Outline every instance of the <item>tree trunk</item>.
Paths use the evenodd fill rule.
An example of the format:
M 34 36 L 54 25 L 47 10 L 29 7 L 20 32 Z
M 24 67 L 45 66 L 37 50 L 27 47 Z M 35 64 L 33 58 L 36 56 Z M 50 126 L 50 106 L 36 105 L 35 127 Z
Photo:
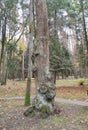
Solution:
M 0 66 L 1 68 L 2 58 L 3 60 L 4 51 L 6 40 L 6 20 L 7 22 L 6 16 L 2 27 L 2 40 L 1 44 L 2 44 L 1 50 L 0 61 Z
M 85 67 L 85 72 L 88 68 L 88 41 L 87 32 L 86 25 L 85 18 L 84 5 L 83 0 L 80 1 L 80 2 L 82 14 L 82 20 L 83 32 L 83 36 L 84 40 L 83 38 L 84 42 L 84 45 L 86 50 L 86 54 L 87 58 L 85 57 L 86 58 Z M 88 72 L 88 71 L 86 72 L 87 74 Z M 86 68 L 87 68 L 87 69 L 86 70 Z
M 23 49 L 22 56 L 22 79 L 24 82 L 25 77 L 24 76 L 24 51 Z M 24 44 L 24 43 L 23 42 L 23 44 Z
M 33 101 L 33 108 L 34 108 L 40 111 L 41 112 L 41 116 L 43 117 L 47 117 L 53 110 L 53 105 L 55 94 L 55 88 L 54 84 L 51 83 L 51 75 L 49 69 L 49 35 L 48 22 L 47 9 L 46 4 L 46 0 L 36 0 L 36 16 L 37 26 L 36 43 L 36 48 L 37 46 L 35 53 L 35 62 L 36 74 L 36 78 L 37 84 L 36 82 L 37 88 L 37 94 Z M 27 113 L 24 114 L 27 115 Z
M 32 0 L 30 0 L 29 13 L 30 11 L 29 24 L 29 31 L 30 31 L 28 45 L 28 52 L 29 50 L 28 54 L 29 52 L 28 66 L 28 71 L 27 84 L 26 92 L 25 99 L 25 104 L 26 106 L 30 105 L 30 96 L 31 92 L 30 94 L 31 89 L 31 85 L 32 73 L 32 60 L 33 46 L 33 13 L 32 8 L 33 10 L 33 5 Z
M 7 20 L 5 16 L 4 22 L 2 26 L 2 36 L 1 49 L 0 62 L 0 81 L 2 85 L 2 79 L 5 78 L 1 76 L 3 76 L 2 73 L 2 69 L 4 66 L 3 65 L 4 61 L 5 57 L 4 59 L 5 55 L 4 53 L 5 51 L 6 38 L 6 22 Z M 6 66 L 5 65 L 5 67 L 6 67 Z M 3 71 L 3 73 L 4 73 L 4 72 Z
M 83 0 L 80 1 L 80 2 L 82 13 L 82 23 L 83 27 L 84 39 L 84 44 L 86 45 L 87 55 L 88 53 L 88 41 L 86 28 L 85 18 L 84 13 L 84 9 Z
M 37 76 L 37 86 L 38 84 L 37 93 L 37 101 L 38 101 L 37 105 L 34 106 L 39 109 L 40 109 L 44 106 L 49 107 L 50 111 L 52 111 L 53 105 L 52 101 L 53 101 L 55 94 L 54 88 L 55 90 L 54 84 L 53 86 L 51 82 L 50 79 L 51 81 L 51 76 L 49 70 L 49 37 L 48 20 L 47 11 L 46 0 L 36 0 L 36 9 L 37 25 L 37 32 L 36 36 L 37 40 L 36 43 L 37 41 L 37 50 L 38 54 L 36 58 L 36 66 L 38 71 Z M 42 11 L 42 15 L 41 13 Z
M 24 71 L 24 49 L 23 47 L 22 54 L 22 80 L 24 81 L 25 80 Z M 24 47 L 24 10 L 23 12 L 23 34 L 22 39 L 23 45 Z
M 6 85 L 7 75 L 7 54 L 6 50 L 5 50 L 2 62 L 1 69 L 1 85 Z

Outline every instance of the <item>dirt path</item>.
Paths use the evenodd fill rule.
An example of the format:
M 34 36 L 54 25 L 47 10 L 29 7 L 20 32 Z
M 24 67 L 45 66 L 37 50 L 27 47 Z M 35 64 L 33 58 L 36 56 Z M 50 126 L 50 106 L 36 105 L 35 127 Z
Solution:
M 73 100 L 69 100 L 61 98 L 55 98 L 55 101 L 58 102 L 69 104 L 77 105 L 82 106 L 88 106 L 88 102 L 78 101 Z
M 58 102 L 69 104 L 83 106 L 88 106 L 88 102 L 78 101 L 73 100 L 69 100 L 61 98 L 55 98 L 55 101 Z M 6 98 L 0 98 L 0 101 L 15 100 L 24 100 L 24 97 L 10 97 Z M 33 97 L 32 96 L 32 98 L 33 98 Z

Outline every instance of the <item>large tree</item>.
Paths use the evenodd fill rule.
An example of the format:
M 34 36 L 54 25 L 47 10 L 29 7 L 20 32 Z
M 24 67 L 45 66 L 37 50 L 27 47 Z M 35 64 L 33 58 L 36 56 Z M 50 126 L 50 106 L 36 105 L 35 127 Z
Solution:
M 36 22 L 37 20 L 36 27 L 36 49 L 34 53 L 35 57 L 35 63 L 36 75 L 35 80 L 36 78 L 37 92 L 36 98 L 34 98 L 33 103 L 33 107 L 38 110 L 41 111 L 42 116 L 45 117 L 50 114 L 53 110 L 53 105 L 55 94 L 55 87 L 53 83 L 51 83 L 51 75 L 49 69 L 49 37 L 48 20 L 47 11 L 46 0 L 36 0 Z M 25 114 L 25 115 L 29 114 L 27 112 L 29 111 L 26 111 Z

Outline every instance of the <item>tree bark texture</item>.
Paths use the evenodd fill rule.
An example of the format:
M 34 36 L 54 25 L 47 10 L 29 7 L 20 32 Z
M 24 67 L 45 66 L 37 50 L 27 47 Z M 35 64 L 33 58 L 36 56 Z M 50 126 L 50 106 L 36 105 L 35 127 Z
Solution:
M 34 102 L 34 106 L 38 109 L 42 109 L 44 106 L 46 110 L 47 106 L 50 110 L 51 112 L 53 109 L 53 103 L 55 95 L 55 87 L 53 83 L 51 83 L 51 75 L 49 69 L 49 35 L 48 20 L 47 11 L 46 0 L 36 0 L 36 17 L 37 21 L 36 25 L 37 23 L 36 40 L 36 46 L 37 46 L 36 50 L 35 54 L 36 53 L 35 63 L 37 70 L 36 78 L 37 84 L 37 98 L 35 98 Z
M 87 55 L 88 53 L 88 40 L 87 33 L 85 20 L 84 9 L 83 0 L 80 1 L 80 2 L 82 13 L 82 22 L 83 28 L 84 40 L 84 44 L 86 45 Z
M 35 72 L 35 77 L 37 89 L 36 97 L 33 100 L 32 104 L 32 108 L 30 108 L 23 114 L 26 116 L 30 114 L 31 113 L 33 113 L 33 109 L 39 111 L 41 116 L 44 118 L 51 114 L 53 112 L 53 108 L 55 93 L 55 87 L 53 83 L 51 81 L 51 75 L 49 69 L 49 37 L 48 20 L 47 11 L 46 0 L 36 0 L 36 39 L 35 48 L 36 48 L 34 52 L 35 61 L 34 62 L 34 67 L 33 71 Z
M 1 85 L 6 85 L 7 75 L 7 53 L 5 49 L 4 54 L 1 66 L 1 75 L 0 79 L 1 81 Z
M 2 38 L 1 45 L 1 49 L 0 62 L 0 82 L 3 82 L 2 79 L 4 79 L 4 77 L 2 77 L 2 70 L 4 66 L 3 66 L 5 54 L 5 50 L 6 40 L 6 28 L 7 18 L 5 16 L 4 22 L 2 26 Z M 5 67 L 6 67 L 6 66 L 5 65 Z M 3 83 L 1 83 L 1 84 L 2 84 Z

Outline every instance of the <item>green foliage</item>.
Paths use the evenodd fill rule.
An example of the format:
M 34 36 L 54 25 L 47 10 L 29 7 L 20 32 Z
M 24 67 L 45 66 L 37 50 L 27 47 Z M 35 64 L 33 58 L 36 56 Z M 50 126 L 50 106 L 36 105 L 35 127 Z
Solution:
M 69 71 L 72 71 L 72 66 L 73 68 L 72 63 L 70 57 L 70 55 L 68 51 L 63 45 L 63 43 L 60 43 L 60 42 L 59 38 L 53 37 L 51 38 L 50 53 L 50 64 L 52 69 L 57 70 L 57 72 L 60 71 L 58 72 L 62 72 L 62 70 L 64 70 L 68 71 L 69 74 Z M 63 71 L 64 73 L 66 72 L 64 71 Z
M 64 118 L 62 117 L 56 117 L 52 120 L 56 123 L 65 121 L 64 120 Z
M 11 57 L 12 55 L 12 53 L 17 53 L 17 44 L 14 44 L 13 40 L 12 42 L 7 43 L 6 48 L 8 55 L 9 53 Z
M 14 58 L 8 59 L 7 68 L 8 66 L 8 72 L 11 73 L 15 73 L 17 69 L 17 63 L 16 65 L 17 61 L 16 57 L 12 57 Z
M 66 7 L 70 7 L 70 5 L 71 1 L 67 0 L 62 0 L 64 1 L 60 0 L 47 0 L 48 10 L 49 15 L 51 18 L 54 14 L 55 9 L 56 10 L 60 10 L 64 9 L 64 10 L 68 8 Z M 59 11 L 59 13 L 60 13 L 60 12 Z
M 65 73 L 69 73 L 73 71 L 73 68 L 71 58 L 70 58 L 71 56 L 68 50 L 65 45 L 67 43 L 65 43 L 59 38 L 59 34 L 58 33 L 59 29 L 61 29 L 60 31 L 62 30 L 63 32 L 63 28 L 67 26 L 68 25 L 66 25 L 68 21 L 66 17 L 68 17 L 68 9 L 72 8 L 71 7 L 71 1 L 67 0 L 62 0 L 64 1 L 60 0 L 47 0 L 48 10 L 48 12 L 51 24 L 50 22 L 50 30 L 51 28 L 52 32 L 50 32 L 50 38 L 51 42 L 50 47 L 50 64 L 51 68 L 55 70 L 57 73 L 60 72 L 66 74 L 64 75 L 68 75 Z M 51 19 L 53 19 L 53 22 L 51 22 Z M 59 20 L 59 25 L 58 23 Z M 66 12 L 66 16 L 65 14 Z

